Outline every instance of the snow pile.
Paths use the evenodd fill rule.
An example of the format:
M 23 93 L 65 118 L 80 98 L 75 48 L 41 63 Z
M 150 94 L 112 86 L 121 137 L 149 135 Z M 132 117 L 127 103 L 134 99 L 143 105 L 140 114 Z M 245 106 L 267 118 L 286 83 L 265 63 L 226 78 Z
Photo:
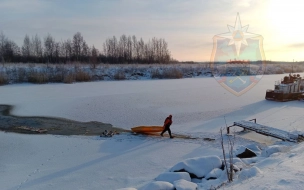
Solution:
M 258 145 L 254 144 L 248 144 L 250 145 L 243 146 L 243 145 L 236 147 L 235 156 L 242 153 L 247 149 L 251 150 L 252 151 L 257 155 L 261 155 L 261 149 Z
M 170 182 L 160 181 L 154 181 L 149 183 L 140 190 L 173 190 L 175 189 L 173 184 L 169 183 Z
M 187 159 L 177 164 L 170 169 L 170 171 L 174 172 L 181 171 L 185 171 L 187 172 L 192 176 L 196 178 L 203 178 L 215 168 L 220 168 L 222 167 L 222 163 L 221 159 L 217 156 L 206 156 L 204 157 L 200 157 Z
M 198 188 L 198 184 L 203 184 L 201 183 L 209 181 L 205 179 L 213 179 L 212 182 L 216 181 L 216 185 L 220 184 L 227 180 L 225 170 L 219 169 L 223 167 L 222 160 L 217 156 L 204 156 L 202 157 L 198 157 L 187 159 L 178 163 L 170 169 L 170 172 L 164 172 L 154 179 L 156 180 L 149 183 L 140 190 L 168 189 L 185 190 L 194 190 Z M 213 183 L 210 185 L 208 186 L 213 186 Z M 195 181 L 199 183 L 195 183 Z
M 284 152 L 288 152 L 286 151 L 290 150 L 290 147 L 282 145 L 272 145 L 274 146 L 270 146 L 262 151 L 262 156 L 267 157 L 268 157 L 275 153 Z
M 222 170 L 218 168 L 215 168 L 205 176 L 205 179 L 209 180 L 210 179 L 215 179 L 219 178 L 222 174 Z
M 154 179 L 157 181 L 164 181 L 172 183 L 177 180 L 183 179 L 187 181 L 191 181 L 191 179 L 189 173 L 185 172 L 173 172 L 175 173 L 170 172 L 166 172 L 159 175 L 159 176 Z
M 176 190 L 196 190 L 197 188 L 197 184 L 181 179 L 182 180 L 178 180 L 174 182 L 174 187 L 175 185 Z
M 258 168 L 255 166 L 252 167 L 248 169 L 243 169 L 238 176 L 238 179 L 243 180 L 245 180 L 258 175 L 262 173 L 262 171 Z
M 255 157 L 261 155 L 261 150 L 257 145 L 253 144 L 248 144 L 250 145 L 246 145 L 246 147 L 241 145 L 241 146 L 236 147 L 236 150 L 234 152 L 234 157 L 243 158 L 248 158 Z M 228 157 L 229 155 L 227 154 L 226 156 Z
M 170 172 L 166 172 L 161 174 L 152 182 L 147 186 L 149 187 L 159 183 L 163 181 L 167 182 L 173 185 L 175 189 L 185 190 L 200 189 L 211 189 L 218 188 L 224 185 L 229 185 L 227 175 L 227 168 L 225 168 L 224 161 L 217 156 L 208 156 L 198 157 L 186 159 L 178 163 L 171 168 Z M 250 144 L 245 146 L 242 145 L 237 147 L 234 156 L 238 154 L 242 154 L 242 151 L 250 150 L 255 152 L 257 156 L 250 158 L 244 158 L 242 159 L 235 157 L 232 159 L 233 169 L 233 175 L 234 183 L 239 183 L 250 178 L 257 177 L 264 173 L 262 171 L 258 166 L 265 167 L 267 164 L 267 160 L 265 164 L 265 158 L 276 153 L 290 151 L 290 147 L 283 145 L 275 145 L 267 147 L 262 150 L 257 144 Z M 229 166 L 229 161 L 228 157 L 226 161 Z M 292 157 L 296 154 L 292 154 L 291 157 Z
M 221 185 L 226 183 L 228 179 L 227 177 L 226 170 L 221 170 L 223 171 L 219 173 L 219 177 L 216 179 L 208 180 L 204 178 L 202 180 L 198 185 L 200 188 L 198 189 L 216 189 L 220 187 L 221 187 Z

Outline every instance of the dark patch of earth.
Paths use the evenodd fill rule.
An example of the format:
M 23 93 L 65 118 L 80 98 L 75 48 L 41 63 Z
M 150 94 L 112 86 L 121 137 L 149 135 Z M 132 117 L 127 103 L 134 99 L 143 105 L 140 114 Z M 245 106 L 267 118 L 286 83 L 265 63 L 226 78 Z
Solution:
M 120 128 L 116 128 L 109 124 L 95 121 L 87 122 L 80 122 L 63 118 L 47 117 L 37 117 L 33 116 L 31 117 L 27 117 L 15 116 L 10 113 L 13 108 L 14 107 L 10 105 L 0 105 L 0 131 L 11 132 L 31 134 L 41 134 L 34 131 L 29 130 L 25 130 L 19 127 L 26 127 L 34 129 L 45 129 L 47 130 L 46 134 L 61 135 L 101 135 L 105 130 L 112 131 L 116 131 L 117 133 L 129 131 Z

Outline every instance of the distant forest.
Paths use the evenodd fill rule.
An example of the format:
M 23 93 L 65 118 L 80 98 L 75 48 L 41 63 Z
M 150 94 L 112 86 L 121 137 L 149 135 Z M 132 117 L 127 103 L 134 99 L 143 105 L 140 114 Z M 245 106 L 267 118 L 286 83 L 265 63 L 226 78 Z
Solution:
M 26 34 L 22 46 L 20 47 L 13 41 L 9 39 L 1 32 L 0 35 L 0 58 L 2 63 L 6 62 L 31 63 L 68 63 L 75 62 L 96 64 L 97 63 L 118 63 L 122 64 L 127 63 L 168 63 L 172 60 L 167 42 L 163 39 L 153 38 L 146 43 L 142 38 L 139 39 L 135 36 L 129 36 L 123 35 L 118 38 L 114 36 L 105 40 L 102 52 L 93 46 L 89 46 L 84 39 L 80 31 L 73 35 L 74 38 L 61 41 L 57 41 L 49 34 L 42 39 L 37 34 L 31 37 Z

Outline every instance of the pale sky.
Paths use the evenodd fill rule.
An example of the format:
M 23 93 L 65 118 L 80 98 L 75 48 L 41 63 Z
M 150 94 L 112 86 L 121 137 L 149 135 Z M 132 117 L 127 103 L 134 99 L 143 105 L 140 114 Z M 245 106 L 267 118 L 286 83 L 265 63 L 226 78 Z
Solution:
M 215 35 L 229 32 L 227 25 L 234 26 L 237 13 L 239 13 L 242 26 L 250 25 L 247 32 L 263 35 L 264 52 L 267 60 L 288 61 L 304 61 L 304 21 L 304 2 L 299 0 L 266 0 L 262 1 L 238 0 L 148 0 L 92 0 L 88 1 L 80 0 L 0 0 L 0 30 L 9 38 L 21 46 L 25 35 L 33 36 L 37 33 L 42 39 L 49 33 L 58 41 L 65 40 L 72 37 L 76 32 L 81 32 L 84 38 L 90 46 L 94 45 L 100 50 L 105 39 L 113 36 L 134 35 L 138 38 L 142 37 L 146 41 L 154 37 L 163 38 L 168 42 L 172 57 L 180 61 L 209 61 L 213 47 L 213 39 Z

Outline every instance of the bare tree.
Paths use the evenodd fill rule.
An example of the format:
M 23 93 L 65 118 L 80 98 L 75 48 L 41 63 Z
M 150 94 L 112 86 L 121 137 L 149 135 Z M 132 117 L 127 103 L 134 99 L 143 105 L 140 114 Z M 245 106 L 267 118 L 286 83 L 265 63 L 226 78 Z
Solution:
M 70 39 L 67 40 L 62 43 L 62 55 L 65 59 L 65 61 L 71 61 L 71 58 L 73 54 L 73 45 Z
M 131 36 L 128 36 L 127 40 L 126 49 L 126 61 L 130 63 L 130 62 L 134 61 L 132 59 L 132 48 L 133 48 L 132 44 L 132 40 Z
M 73 37 L 73 53 L 77 61 L 79 61 L 81 55 L 83 42 L 83 40 L 84 42 L 83 37 L 80 32 L 77 32 Z
M 138 48 L 138 44 L 137 39 L 135 35 L 133 35 L 132 38 L 132 47 L 133 45 L 132 50 L 132 60 L 137 62 L 138 61 L 139 53 Z
M 82 60 L 86 62 L 89 61 L 87 59 L 90 55 L 90 49 L 85 41 L 82 42 L 81 54 Z
M 45 36 L 44 43 L 44 50 L 45 50 L 44 52 L 47 58 L 47 61 L 48 63 L 53 61 L 53 58 L 55 46 L 55 41 L 53 37 L 49 34 L 48 34 L 46 38 Z
M 14 42 L 10 40 L 6 40 L 5 43 L 2 53 L 3 59 L 7 61 L 5 62 L 13 62 L 16 57 L 19 56 L 20 56 L 20 49 L 15 42 Z
M 28 61 L 32 55 L 32 48 L 31 41 L 28 35 L 26 35 L 24 39 L 23 45 L 22 48 L 22 55 L 27 58 Z
M 41 59 L 43 55 L 42 44 L 40 37 L 36 34 L 35 37 L 32 37 L 32 41 L 33 55 L 34 56 L 36 57 L 36 61 L 39 62 L 37 61 Z
M 132 63 L 130 62 L 149 63 L 168 63 L 171 59 L 170 53 L 168 49 L 168 43 L 163 39 L 158 39 L 154 37 L 146 43 L 145 43 L 141 37 L 138 41 L 135 35 L 131 36 L 121 35 L 118 42 L 115 36 L 111 38 L 107 39 L 103 45 L 103 49 L 105 54 L 105 56 L 110 63 L 123 62 Z
M 111 38 L 106 40 L 103 46 L 104 51 L 105 55 L 108 59 L 107 60 L 112 63 L 113 63 L 117 62 L 120 56 L 120 47 L 116 37 L 114 36 Z
M 126 35 L 122 35 L 119 40 L 118 48 L 119 50 L 118 49 L 119 53 L 119 57 L 121 62 L 124 62 L 126 58 L 126 53 L 127 39 Z
M 144 61 L 145 52 L 144 54 L 145 51 L 144 50 L 145 44 L 142 38 L 138 41 L 138 46 L 137 46 L 139 54 L 139 61 L 142 62 Z
M 3 55 L 4 53 L 5 43 L 6 45 L 7 39 L 5 35 L 4 35 L 2 31 L 1 30 L 0 37 L 0 55 L 1 61 L 4 65 L 5 60 Z
M 57 63 L 58 63 L 61 56 L 61 46 L 59 42 L 55 42 L 54 45 L 54 62 Z
M 90 49 L 92 49 L 91 54 L 91 61 L 93 69 L 97 68 L 96 67 L 97 61 L 98 51 L 94 46 L 93 44 L 93 47 Z
M 21 54 L 19 55 L 19 60 L 28 62 L 31 61 L 40 62 L 38 61 L 47 62 L 64 62 L 73 60 L 87 62 L 94 60 L 92 52 L 98 51 L 94 46 L 94 50 L 87 44 L 80 32 L 78 32 L 74 35 L 72 40 L 69 39 L 65 41 L 58 42 L 49 34 L 44 38 L 43 45 L 40 38 L 37 34 L 31 38 L 27 35 L 25 36 L 21 50 Z M 146 43 L 141 37 L 139 40 L 134 36 L 127 36 L 124 34 L 117 39 L 114 35 L 112 38 L 106 39 L 103 45 L 103 50 L 104 54 L 100 54 L 100 60 L 112 63 L 130 63 L 134 62 L 139 63 L 168 63 L 171 59 L 171 57 L 167 42 L 163 38 L 159 39 L 154 37 Z M 15 56 L 15 52 L 20 52 L 20 49 L 15 51 L 11 51 L 10 45 L 16 49 L 18 49 L 15 43 L 10 42 L 9 44 L 6 44 L 7 39 L 1 31 L 0 36 L 0 57 L 2 61 L 10 54 L 17 58 L 18 56 Z M 14 54 L 8 53 L 4 57 L 4 45 L 6 45 L 7 52 L 12 52 Z M 14 60 L 11 57 L 10 60 Z

